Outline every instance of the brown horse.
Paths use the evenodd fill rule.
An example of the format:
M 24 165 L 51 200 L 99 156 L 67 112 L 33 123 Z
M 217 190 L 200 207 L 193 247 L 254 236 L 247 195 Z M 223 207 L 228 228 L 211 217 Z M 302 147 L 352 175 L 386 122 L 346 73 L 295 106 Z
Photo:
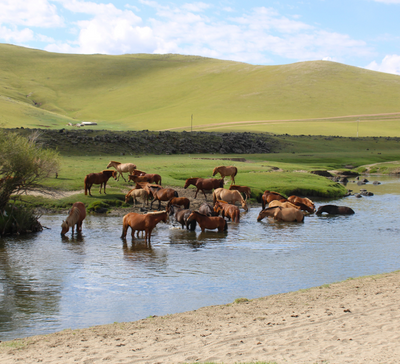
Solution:
M 135 169 L 131 174 L 132 175 L 141 176 L 146 174 L 146 172 Z
M 134 240 L 134 235 L 135 231 L 145 231 L 145 241 L 150 243 L 151 235 L 152 231 L 155 227 L 160 221 L 166 222 L 169 214 L 165 211 L 160 212 L 150 212 L 146 214 L 139 214 L 134 212 L 126 214 L 123 218 L 123 228 L 121 238 L 125 238 L 127 233 L 128 228 L 131 227 L 132 233 L 131 231 L 132 240 Z
M 185 209 L 189 209 L 190 205 L 190 201 L 188 198 L 184 197 L 173 197 L 168 203 L 166 209 L 168 212 L 170 206 L 173 205 L 183 206 Z
M 221 200 L 226 201 L 234 205 L 236 202 L 240 202 L 242 207 L 245 211 L 248 211 L 248 207 L 246 202 L 243 198 L 239 191 L 235 190 L 228 190 L 223 188 L 219 188 L 213 191 L 213 202 L 214 206 L 217 200 Z
M 236 206 L 228 203 L 225 201 L 217 200 L 214 206 L 214 211 L 218 216 L 221 212 L 222 217 L 226 217 L 230 219 L 232 222 L 239 223 L 240 219 L 240 212 L 239 207 Z
M 142 198 L 143 202 L 143 207 L 145 203 L 146 202 L 148 206 L 148 192 L 144 189 L 139 189 L 136 188 L 132 189 L 126 194 L 125 199 L 125 203 L 128 203 L 131 197 L 133 200 L 134 206 L 136 206 L 136 199 L 138 198 Z
M 215 176 L 218 172 L 221 176 L 221 178 L 225 178 L 226 176 L 230 176 L 232 181 L 231 183 L 235 184 L 235 178 L 234 178 L 237 174 L 237 167 L 233 166 L 217 166 L 219 167 L 215 167 L 213 171 L 213 176 Z
M 196 227 L 196 222 L 197 221 L 193 220 L 190 222 L 186 221 L 192 212 L 190 209 L 183 209 L 176 205 L 171 205 L 169 209 L 169 216 L 174 215 L 176 221 L 181 224 L 182 228 L 182 230 L 185 226 L 189 230 L 194 231 Z
M 145 173 L 147 174 L 142 174 L 138 175 L 132 174 L 128 176 L 128 181 L 132 181 L 136 183 L 141 182 L 147 182 L 151 183 L 155 182 L 157 184 L 161 185 L 161 176 L 158 174 L 149 174 Z
M 193 177 L 195 178 L 190 178 L 185 181 L 184 189 L 185 189 L 190 185 L 196 186 L 197 181 L 202 178 L 198 177 Z
M 156 200 L 157 201 L 159 202 L 158 209 L 159 210 L 161 206 L 161 201 L 168 201 L 172 199 L 174 197 L 179 197 L 177 191 L 171 188 L 167 188 L 155 189 L 151 187 L 151 184 L 149 187 L 151 191 L 154 198 L 151 203 L 150 207 L 151 209 L 153 204 Z
M 349 215 L 355 213 L 354 210 L 349 207 L 345 206 L 329 205 L 322 205 L 324 206 L 320 206 L 317 211 L 316 214 L 321 214 L 325 212 L 329 214 Z
M 112 177 L 116 180 L 117 178 L 117 171 L 111 170 L 103 170 L 102 172 L 96 173 L 91 173 L 85 176 L 84 182 L 85 194 L 86 196 L 88 191 L 90 196 L 91 196 L 91 188 L 93 184 L 100 184 L 100 188 L 99 192 L 101 195 L 101 189 L 104 184 L 104 194 L 106 194 L 106 186 L 108 179 Z
M 61 226 L 62 228 L 61 235 L 65 235 L 69 230 L 69 227 L 72 227 L 72 235 L 74 234 L 74 230 L 75 224 L 77 227 L 77 233 L 81 233 L 82 229 L 82 223 L 86 216 L 86 212 L 85 205 L 81 202 L 75 202 L 72 206 L 72 207 L 66 220 L 62 222 Z
M 288 201 L 301 207 L 304 205 L 308 207 L 308 209 L 303 207 L 302 209 L 306 210 L 309 212 L 315 212 L 316 209 L 314 204 L 311 200 L 307 198 L 303 198 L 293 195 L 289 197 L 288 196 Z
M 268 205 L 271 201 L 276 200 L 281 200 L 282 202 L 287 201 L 286 197 L 285 197 L 278 193 L 273 191 L 266 190 L 263 194 L 262 197 L 262 209 L 265 209 L 266 205 Z
M 207 179 L 199 178 L 196 183 L 196 188 L 197 188 L 194 199 L 195 197 L 196 199 L 198 191 L 200 190 L 202 191 L 205 197 L 207 200 L 206 196 L 205 191 L 210 191 L 217 188 L 222 188 L 224 184 L 224 178 L 220 179 L 210 178 Z
M 236 190 L 244 194 L 246 200 L 251 197 L 251 189 L 249 187 L 245 186 L 234 185 L 230 185 L 229 190 Z
M 118 182 L 121 175 L 122 177 L 125 181 L 126 183 L 126 180 L 123 175 L 122 172 L 126 172 L 130 174 L 136 169 L 136 165 L 135 165 L 131 163 L 122 163 L 114 161 L 110 161 L 108 165 L 107 164 L 107 168 L 114 167 L 117 171 L 119 173 L 118 176 Z
M 203 233 L 206 229 L 218 229 L 219 232 L 227 231 L 227 223 L 223 217 L 215 216 L 210 217 L 202 214 L 196 211 L 195 211 L 190 214 L 190 215 L 187 220 L 189 223 L 194 220 L 198 223 Z
M 284 208 L 277 206 L 275 207 L 269 207 L 261 211 L 257 217 L 257 221 L 261 221 L 266 216 L 275 218 L 273 220 L 288 222 L 304 222 L 304 213 L 298 209 L 292 208 Z

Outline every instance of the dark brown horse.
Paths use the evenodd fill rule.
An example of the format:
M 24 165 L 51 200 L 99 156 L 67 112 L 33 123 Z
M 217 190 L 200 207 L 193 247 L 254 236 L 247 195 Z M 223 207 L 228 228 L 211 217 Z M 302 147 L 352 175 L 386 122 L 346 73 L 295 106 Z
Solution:
M 205 197 L 207 200 L 206 196 L 205 191 L 210 191 L 217 188 L 222 188 L 224 184 L 224 179 L 219 179 L 211 178 L 205 179 L 201 178 L 197 180 L 196 185 L 197 190 L 196 191 L 194 199 L 195 197 L 196 199 L 198 191 L 200 190 L 202 191 Z
M 221 214 L 223 216 L 221 217 L 226 217 L 232 221 L 232 222 L 239 223 L 240 219 L 240 212 L 239 207 L 228 203 L 228 202 L 220 200 L 217 200 L 215 204 L 214 205 L 214 210 L 217 215 Z
M 288 201 L 292 203 L 301 207 L 301 209 L 306 210 L 309 212 L 315 212 L 315 206 L 313 202 L 310 199 L 306 198 L 302 198 L 298 196 L 293 195 L 289 197 L 288 196 Z M 306 208 L 303 206 L 302 205 L 308 206 Z
M 273 191 L 266 190 L 262 196 L 262 209 L 266 209 L 265 208 L 271 201 L 275 200 L 279 200 L 283 202 L 287 200 L 286 197 L 285 197 L 278 193 Z
M 227 223 L 224 218 L 223 218 L 219 216 L 214 216 L 210 217 L 202 214 L 196 211 L 194 211 L 189 216 L 187 221 L 190 222 L 194 220 L 198 223 L 203 233 L 206 229 L 218 229 L 219 232 L 227 231 Z
M 320 214 L 324 213 L 333 214 L 348 215 L 356 213 L 354 211 L 354 210 L 349 207 L 344 206 L 330 205 L 323 205 L 325 206 L 320 206 L 317 211 L 316 214 Z
M 127 233 L 128 228 L 131 227 L 132 233 L 131 231 L 132 240 L 134 240 L 134 235 L 135 231 L 145 231 L 145 241 L 150 244 L 150 240 L 152 231 L 155 227 L 160 221 L 166 222 L 169 214 L 165 211 L 160 212 L 150 212 L 146 214 L 139 214 L 134 212 L 126 214 L 123 218 L 123 228 L 121 238 L 125 238 Z
M 197 181 L 202 178 L 198 177 L 193 177 L 195 178 L 190 178 L 185 181 L 184 189 L 185 189 L 189 186 L 191 185 L 196 186 Z
M 183 208 L 188 209 L 189 209 L 190 205 L 190 201 L 188 198 L 184 197 L 173 197 L 168 203 L 166 209 L 168 212 L 170 206 L 173 205 L 183 206 Z
M 85 194 L 86 196 L 88 191 L 90 196 L 92 196 L 90 191 L 93 184 L 100 184 L 100 188 L 99 192 L 101 195 L 101 191 L 103 184 L 104 186 L 104 194 L 106 194 L 106 186 L 108 179 L 112 177 L 116 180 L 117 178 L 117 174 L 118 172 L 114 170 L 103 170 L 102 172 L 96 173 L 91 173 L 85 176 L 84 182 Z
M 150 190 L 154 198 L 150 205 L 150 209 L 155 201 L 159 201 L 158 209 L 160 209 L 161 205 L 161 201 L 168 201 L 175 197 L 179 197 L 177 191 L 171 188 L 164 188 L 158 189 L 152 188 L 150 184 L 149 186 Z
M 190 209 L 183 209 L 176 205 L 171 205 L 169 211 L 169 216 L 174 215 L 174 217 L 177 222 L 181 224 L 183 230 L 184 226 L 185 227 L 189 230 L 194 231 L 196 227 L 196 222 L 197 221 L 193 220 L 190 222 L 186 221 L 192 212 Z
M 234 185 L 230 185 L 229 190 L 236 190 L 244 194 L 246 200 L 251 197 L 251 189 L 249 187 L 245 186 Z

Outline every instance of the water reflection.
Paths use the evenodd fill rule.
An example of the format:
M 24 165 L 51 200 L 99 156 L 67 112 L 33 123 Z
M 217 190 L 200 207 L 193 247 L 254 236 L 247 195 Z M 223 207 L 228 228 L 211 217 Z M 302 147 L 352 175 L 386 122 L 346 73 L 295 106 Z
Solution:
M 42 216 L 42 224 L 51 228 L 31 237 L 9 237 L 0 240 L 0 340 L 119 321 L 130 321 L 146 317 L 195 309 L 203 306 L 230 302 L 239 297 L 251 298 L 315 286 L 356 276 L 380 273 L 399 269 L 400 254 L 399 233 L 400 217 L 391 211 L 397 211 L 400 201 L 400 185 L 397 179 L 385 178 L 380 186 L 366 185 L 376 195 L 359 199 L 352 197 L 330 201 L 320 199 L 316 205 L 331 203 L 350 206 L 356 213 L 350 216 L 308 215 L 303 224 L 277 222 L 269 218 L 256 222 L 260 207 L 250 208 L 248 213 L 242 213 L 240 224 L 229 223 L 227 232 L 188 230 L 168 224 L 158 224 L 152 234 L 152 242 L 149 246 L 142 238 L 121 240 L 122 218 L 118 217 L 89 215 L 85 220 L 82 235 L 60 237 L 60 223 L 66 216 L 56 215 Z

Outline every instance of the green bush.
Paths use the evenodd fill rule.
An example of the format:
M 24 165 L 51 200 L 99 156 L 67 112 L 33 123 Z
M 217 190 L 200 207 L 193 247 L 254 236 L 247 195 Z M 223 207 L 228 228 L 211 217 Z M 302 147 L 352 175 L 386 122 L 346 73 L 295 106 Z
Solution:
M 17 206 L 9 204 L 0 216 L 0 236 L 8 235 L 13 234 L 22 234 L 35 232 L 42 231 L 42 227 L 38 220 L 39 218 L 32 209 L 28 208 L 24 206 Z

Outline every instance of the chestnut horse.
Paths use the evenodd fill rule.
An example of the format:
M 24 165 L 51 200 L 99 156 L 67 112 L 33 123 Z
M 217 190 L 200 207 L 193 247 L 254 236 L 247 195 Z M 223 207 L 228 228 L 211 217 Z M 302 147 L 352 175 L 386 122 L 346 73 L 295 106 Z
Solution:
M 298 209 L 292 208 L 285 208 L 277 206 L 275 207 L 269 207 L 261 211 L 257 217 L 257 221 L 261 221 L 266 216 L 275 218 L 273 220 L 288 222 L 304 222 L 304 213 Z
M 196 221 L 194 220 L 190 222 L 186 221 L 192 212 L 190 209 L 183 209 L 176 205 L 171 205 L 169 209 L 169 216 L 174 215 L 176 221 L 181 224 L 182 228 L 182 230 L 185 226 L 189 230 L 194 231 L 196 227 Z
M 223 217 L 218 216 L 214 216 L 210 217 L 202 214 L 196 211 L 193 211 L 189 216 L 187 220 L 189 223 L 194 220 L 198 223 L 203 233 L 206 229 L 218 229 L 218 233 L 219 232 L 227 231 L 227 223 Z
M 146 172 L 135 169 L 131 174 L 132 175 L 141 176 L 146 174 Z
M 213 176 L 215 176 L 218 172 L 221 176 L 221 178 L 225 178 L 226 176 L 230 176 L 232 181 L 231 183 L 235 184 L 235 178 L 234 178 L 237 174 L 237 167 L 233 166 L 217 166 L 219 167 L 215 167 L 213 171 Z
M 166 209 L 168 212 L 170 206 L 173 205 L 183 206 L 185 209 L 189 209 L 190 205 L 190 201 L 188 198 L 184 197 L 173 197 L 168 203 Z
M 85 176 L 84 183 L 85 190 L 85 194 L 86 196 L 88 191 L 90 196 L 91 196 L 91 188 L 93 184 L 100 184 L 100 188 L 99 192 L 101 195 L 101 189 L 103 184 L 104 186 L 104 194 L 106 194 L 106 186 L 108 179 L 112 177 L 116 180 L 117 178 L 117 171 L 111 170 L 103 170 L 102 172 L 96 173 L 91 173 Z
M 278 193 L 273 191 L 266 190 L 263 194 L 262 197 L 262 209 L 265 209 L 266 205 L 268 205 L 271 201 L 276 200 L 281 200 L 282 202 L 287 201 L 286 197 L 285 197 Z
M 74 230 L 75 224 L 77 227 L 77 233 L 81 233 L 82 229 L 82 223 L 86 216 L 86 212 L 85 205 L 81 202 L 75 202 L 72 206 L 72 207 L 66 220 L 62 222 L 61 226 L 62 228 L 61 235 L 65 235 L 69 230 L 69 227 L 72 227 L 72 235 L 74 234 Z
M 118 176 L 118 182 L 121 175 L 122 177 L 125 181 L 126 183 L 126 180 L 123 175 L 122 172 L 127 172 L 131 175 L 135 168 L 136 170 L 136 165 L 135 165 L 131 163 L 122 163 L 114 161 L 110 161 L 108 165 L 107 164 L 107 168 L 114 167 L 117 171 L 119 173 Z
M 155 182 L 157 184 L 161 185 L 161 176 L 158 174 L 150 174 L 144 173 L 146 174 L 135 175 L 137 174 L 132 174 L 128 176 L 128 181 L 132 181 L 136 183 L 139 182 L 147 182 L 151 183 Z
M 166 222 L 169 214 L 165 211 L 160 212 L 150 212 L 146 214 L 140 214 L 132 212 L 127 214 L 123 217 L 123 228 L 121 238 L 125 238 L 127 233 L 128 228 L 131 227 L 132 233 L 131 231 L 132 240 L 134 240 L 134 235 L 135 231 L 145 231 L 145 241 L 150 243 L 151 235 L 152 231 L 155 227 L 160 221 Z
M 132 189 L 126 194 L 125 199 L 125 204 L 126 202 L 127 204 L 131 197 L 133 200 L 133 206 L 136 206 L 136 198 L 142 198 L 143 202 L 143 207 L 145 203 L 146 202 L 148 206 L 148 192 L 144 189 L 138 189 L 136 188 Z
M 193 177 L 195 178 L 190 178 L 185 181 L 184 189 L 185 189 L 190 185 L 196 186 L 197 181 L 202 178 L 198 177 Z
M 206 191 L 210 191 L 217 188 L 222 188 L 224 184 L 224 179 L 206 178 L 208 179 L 199 178 L 196 183 L 196 188 L 197 188 L 194 199 L 195 197 L 196 199 L 198 191 L 200 190 L 202 191 L 205 197 L 206 200 L 207 198 L 205 192 Z
M 214 206 L 217 200 L 221 200 L 226 201 L 234 205 L 236 202 L 240 202 L 242 206 L 242 208 L 246 211 L 248 211 L 248 207 L 246 202 L 243 198 L 239 191 L 235 190 L 228 190 L 223 188 L 219 188 L 213 191 L 213 202 Z
M 150 207 L 151 209 L 153 204 L 156 200 L 157 201 L 159 202 L 158 209 L 160 209 L 161 205 L 161 201 L 168 201 L 172 199 L 174 197 L 179 197 L 177 191 L 171 188 L 167 188 L 155 189 L 150 186 L 152 185 L 149 185 L 150 190 L 154 198 L 151 203 Z
M 306 208 L 301 208 L 308 211 L 309 212 L 315 212 L 316 209 L 314 204 L 311 200 L 307 198 L 302 198 L 294 195 L 289 197 L 288 196 L 288 201 L 301 207 L 304 205 L 308 207 L 308 209 Z
M 244 194 L 246 201 L 251 195 L 251 189 L 249 187 L 245 186 L 234 185 L 230 185 L 229 190 L 236 190 Z
M 324 206 L 320 206 L 317 211 L 316 214 L 321 214 L 325 212 L 329 214 L 333 214 L 348 215 L 356 213 L 354 211 L 354 210 L 349 207 L 345 206 L 329 205 L 322 205 Z
M 240 212 L 239 207 L 235 206 L 226 202 L 227 201 L 217 200 L 214 206 L 214 210 L 217 215 L 221 213 L 222 217 L 226 217 L 230 219 L 232 222 L 239 223 L 240 219 Z

